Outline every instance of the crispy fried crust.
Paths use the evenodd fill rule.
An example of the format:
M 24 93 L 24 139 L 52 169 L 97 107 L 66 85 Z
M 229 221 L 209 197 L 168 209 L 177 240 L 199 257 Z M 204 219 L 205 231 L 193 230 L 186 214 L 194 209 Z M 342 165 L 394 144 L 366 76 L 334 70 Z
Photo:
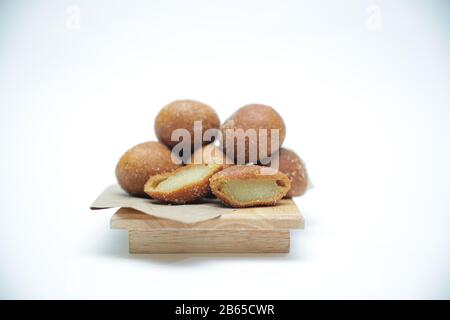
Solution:
M 159 174 L 172 171 L 181 166 L 171 161 L 171 151 L 164 145 L 158 142 L 150 141 L 135 146 L 126 152 L 120 159 L 116 167 L 115 173 L 119 184 L 125 191 L 134 196 L 147 196 L 144 192 L 144 186 L 150 177 Z
M 210 177 L 222 169 L 222 165 L 217 164 L 201 165 L 192 164 L 180 168 L 172 172 L 151 177 L 145 185 L 145 192 L 151 197 L 165 203 L 178 204 L 192 203 L 207 195 L 210 191 L 209 182 Z M 194 183 L 188 184 L 182 187 L 169 192 L 162 192 L 157 190 L 157 186 L 162 182 L 171 176 L 183 171 L 192 169 L 197 166 L 208 166 L 210 170 L 209 174 L 202 179 Z
M 212 143 L 202 147 L 198 149 L 192 154 L 190 163 L 197 164 L 220 164 L 224 165 L 224 168 L 234 165 L 233 160 L 226 158 L 226 157 L 221 148 L 217 147 Z
M 267 206 L 276 204 L 280 199 L 284 197 L 290 188 L 290 182 L 288 177 L 282 173 L 269 167 L 264 167 L 255 165 L 247 166 L 237 165 L 225 169 L 212 176 L 210 180 L 210 187 L 213 194 L 225 204 L 232 207 L 238 207 Z M 275 181 L 279 187 L 279 191 L 277 195 L 270 199 L 259 199 L 255 198 L 254 200 L 246 202 L 240 202 L 224 192 L 224 185 L 231 180 L 264 180 Z
M 284 141 L 286 134 L 286 129 L 284 121 L 277 111 L 273 108 L 269 106 L 261 104 L 249 104 L 239 109 L 226 120 L 221 127 L 224 149 L 227 156 L 231 157 L 231 150 L 227 149 L 227 132 L 237 133 L 236 129 L 241 129 L 245 131 L 252 129 L 256 130 L 257 138 L 251 145 L 256 145 L 257 155 L 256 161 L 259 161 L 260 152 L 259 147 L 260 143 L 259 135 L 260 129 L 266 129 L 267 149 L 263 154 L 270 155 L 277 151 Z M 238 150 L 238 144 L 235 138 L 233 141 L 229 142 L 234 150 L 234 157 L 235 163 L 239 161 L 238 156 L 239 152 L 245 152 L 245 163 L 251 161 L 249 152 L 250 144 L 250 139 L 245 136 L 245 150 Z M 279 129 L 279 146 L 277 147 L 271 145 L 271 129 Z
M 279 163 L 278 170 L 282 172 L 288 176 L 290 180 L 291 184 L 291 188 L 286 195 L 287 198 L 303 195 L 306 192 L 308 183 L 308 177 L 305 165 L 299 156 L 293 151 L 285 148 L 281 148 L 278 155 L 279 157 Z M 267 165 L 270 166 L 271 162 Z
M 210 143 L 201 147 L 194 152 L 191 156 L 189 163 L 196 164 L 219 164 L 223 165 L 223 169 L 234 165 L 233 160 L 227 158 L 221 148 L 214 145 L 214 143 Z M 204 197 L 212 198 L 214 197 L 210 191 Z
M 163 143 L 170 148 L 172 148 L 180 142 L 176 141 L 172 141 L 171 138 L 173 131 L 177 129 L 184 129 L 188 130 L 191 136 L 191 145 L 194 146 L 194 121 L 202 121 L 202 138 L 206 130 L 211 129 L 215 129 L 219 130 L 220 126 L 220 121 L 217 114 L 213 108 L 203 103 L 191 100 L 176 100 L 161 109 L 155 120 L 155 131 L 159 141 Z M 202 142 L 205 144 L 209 142 Z

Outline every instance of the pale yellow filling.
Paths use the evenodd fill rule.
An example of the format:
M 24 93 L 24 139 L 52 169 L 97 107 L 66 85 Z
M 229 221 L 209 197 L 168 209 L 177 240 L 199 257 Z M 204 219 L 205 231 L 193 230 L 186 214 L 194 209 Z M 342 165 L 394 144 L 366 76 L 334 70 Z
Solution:
M 179 189 L 185 186 L 196 183 L 208 177 L 211 173 L 211 169 L 207 166 L 199 166 L 197 167 L 193 167 L 189 169 L 180 171 L 177 173 L 168 177 L 168 178 L 160 183 L 156 186 L 155 190 L 161 192 L 168 192 Z
M 226 195 L 231 197 L 237 201 L 240 202 L 267 201 L 271 200 L 279 194 L 280 188 L 275 181 L 269 180 L 233 180 L 229 181 L 223 185 L 222 192 Z

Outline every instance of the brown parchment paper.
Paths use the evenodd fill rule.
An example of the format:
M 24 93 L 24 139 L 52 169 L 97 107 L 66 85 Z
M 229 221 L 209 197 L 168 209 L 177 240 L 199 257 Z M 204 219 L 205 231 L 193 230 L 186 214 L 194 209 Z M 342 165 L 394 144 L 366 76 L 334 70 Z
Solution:
M 112 185 L 102 192 L 90 207 L 92 210 L 122 207 L 131 208 L 156 217 L 174 220 L 184 223 L 194 223 L 217 218 L 226 213 L 230 213 L 236 209 L 225 207 L 218 202 L 212 199 L 205 199 L 206 203 L 179 205 L 172 205 L 162 204 L 154 200 L 146 198 L 132 197 L 122 190 L 119 185 Z

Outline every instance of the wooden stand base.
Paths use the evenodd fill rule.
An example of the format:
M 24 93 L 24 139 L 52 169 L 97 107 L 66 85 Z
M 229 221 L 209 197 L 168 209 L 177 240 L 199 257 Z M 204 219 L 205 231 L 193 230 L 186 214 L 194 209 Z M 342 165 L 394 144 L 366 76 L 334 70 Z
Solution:
M 290 240 L 290 236 L 289 231 L 268 230 L 252 231 L 239 230 L 235 231 L 231 230 L 190 230 L 156 231 L 129 231 L 129 247 L 130 253 L 285 253 L 289 252 Z
M 193 224 L 187 224 L 159 218 L 144 214 L 132 209 L 124 208 L 119 209 L 111 220 L 111 227 L 115 229 L 127 229 L 129 233 L 129 253 L 150 254 L 173 253 L 288 253 L 290 246 L 290 229 L 296 229 L 303 228 L 303 218 L 294 202 L 290 200 L 283 200 L 280 204 L 274 207 L 266 207 L 239 209 L 231 213 L 223 215 L 219 218 Z

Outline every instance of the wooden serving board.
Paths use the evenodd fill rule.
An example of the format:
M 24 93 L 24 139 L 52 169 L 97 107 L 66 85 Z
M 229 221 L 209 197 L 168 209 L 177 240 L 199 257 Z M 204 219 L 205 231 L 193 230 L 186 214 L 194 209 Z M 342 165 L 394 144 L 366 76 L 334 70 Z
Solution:
M 154 217 L 129 208 L 120 208 L 111 219 L 111 229 L 126 229 L 129 233 L 129 253 L 285 253 L 289 252 L 290 242 L 290 229 L 301 229 L 304 225 L 304 220 L 294 201 L 290 199 L 283 199 L 278 205 L 269 207 L 261 207 L 237 209 L 229 213 L 223 214 L 218 218 L 190 224 Z M 173 210 L 183 210 L 182 207 L 173 206 Z M 212 204 L 211 211 L 216 208 Z

